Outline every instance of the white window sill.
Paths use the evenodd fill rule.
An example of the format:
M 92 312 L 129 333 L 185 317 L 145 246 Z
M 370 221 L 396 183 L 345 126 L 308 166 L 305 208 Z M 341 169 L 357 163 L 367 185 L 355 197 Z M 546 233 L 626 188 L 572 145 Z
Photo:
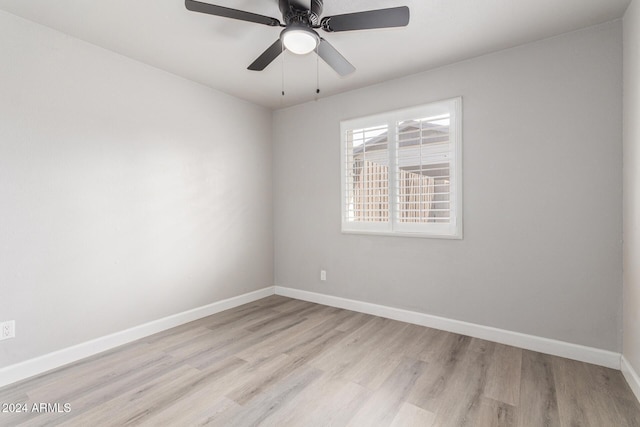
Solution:
M 400 237 L 425 238 L 441 239 L 454 240 L 462 240 L 463 238 L 462 231 L 458 234 L 433 234 L 421 232 L 403 232 L 381 231 L 350 230 L 343 229 L 341 232 L 343 234 L 366 235 L 377 236 Z

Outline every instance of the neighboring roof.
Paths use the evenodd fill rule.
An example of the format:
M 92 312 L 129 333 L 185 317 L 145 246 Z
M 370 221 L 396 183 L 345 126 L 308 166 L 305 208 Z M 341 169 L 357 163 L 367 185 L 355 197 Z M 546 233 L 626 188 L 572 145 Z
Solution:
M 445 126 L 429 122 L 422 122 L 422 128 L 423 136 L 422 140 L 412 135 L 410 131 L 420 132 L 420 123 L 417 121 L 405 121 L 400 127 L 400 137 L 399 146 L 403 147 L 419 145 L 420 143 L 425 144 L 440 142 L 444 142 L 449 140 L 449 126 Z M 387 134 L 386 132 L 369 139 L 363 144 L 354 148 L 353 153 L 356 154 L 362 153 L 366 148 L 366 151 L 373 151 L 385 149 L 385 146 L 381 144 L 387 140 Z M 425 135 L 425 130 L 427 131 Z

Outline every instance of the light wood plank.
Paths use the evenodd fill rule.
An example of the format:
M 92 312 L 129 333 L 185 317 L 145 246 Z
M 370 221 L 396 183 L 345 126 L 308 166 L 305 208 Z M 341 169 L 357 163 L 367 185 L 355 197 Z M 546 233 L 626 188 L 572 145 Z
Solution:
M 560 419 L 558 411 L 555 384 L 552 363 L 550 357 L 539 353 L 528 351 L 523 351 L 522 359 L 521 380 L 518 420 L 519 427 L 532 427 L 536 426 L 547 427 L 560 427 Z
M 471 338 L 443 332 L 436 339 L 437 347 L 428 349 L 432 356 L 422 356 L 427 358 L 427 368 L 425 372 L 417 381 L 416 385 L 406 401 L 430 412 L 435 412 L 439 407 L 444 396 L 444 391 L 448 389 L 453 381 L 470 343 Z
M 424 410 L 423 409 L 405 402 L 401 406 L 400 410 L 392 422 L 391 427 L 429 427 L 434 426 L 435 414 Z
M 627 426 L 627 421 L 618 411 L 609 390 L 599 389 L 599 393 L 594 393 L 595 376 L 591 365 L 558 357 L 551 357 L 553 362 L 554 376 L 557 393 L 558 405 L 562 425 L 599 426 L 618 426 L 623 427 Z
M 470 351 L 468 347 L 465 352 L 460 355 L 460 362 L 451 376 L 446 388 L 442 392 L 442 396 L 435 411 L 435 425 L 468 426 L 473 426 L 473 420 L 477 417 L 480 410 L 490 362 L 492 355 L 493 346 L 487 346 L 486 351 Z
M 399 412 L 402 405 L 406 400 L 418 377 L 422 375 L 426 367 L 425 362 L 408 359 L 404 359 L 397 367 L 391 375 L 385 382 L 362 407 L 350 421 L 348 425 L 353 427 L 360 426 L 387 426 L 391 424 Z
M 485 387 L 484 395 L 492 399 L 514 406 L 519 405 L 520 385 L 520 379 L 522 363 L 522 349 L 517 348 L 500 344 L 495 344 L 492 358 L 487 376 L 487 383 Z
M 0 426 L 177 425 L 343 426 L 348 425 L 441 426 L 590 426 L 640 427 L 640 407 L 620 372 L 451 333 L 278 296 L 271 296 L 152 336 L 0 390 L 0 403 L 70 402 L 72 413 L 40 413 L 0 414 Z
M 466 425 L 475 426 L 500 427 L 512 427 L 516 426 L 517 420 L 517 409 L 513 406 L 507 404 L 503 402 L 497 401 L 489 398 L 481 397 L 479 403 L 478 409 L 475 415 L 472 419 L 469 419 Z
M 283 406 L 271 420 L 268 425 L 279 426 L 344 426 L 353 416 L 370 396 L 371 392 L 360 385 L 334 378 L 329 375 L 325 374 L 304 389 L 296 399 Z

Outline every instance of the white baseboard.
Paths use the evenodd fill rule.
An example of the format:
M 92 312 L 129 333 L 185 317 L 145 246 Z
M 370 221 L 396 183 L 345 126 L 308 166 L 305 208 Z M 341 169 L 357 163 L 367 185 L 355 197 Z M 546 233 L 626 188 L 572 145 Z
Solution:
M 625 357 L 624 354 L 621 359 L 621 370 L 627 382 L 638 400 L 640 402 L 640 377 Z
M 548 354 L 621 370 L 621 355 L 618 353 L 580 345 L 481 325 L 385 306 L 338 297 L 290 288 L 275 286 L 275 293 L 279 295 L 335 307 L 369 314 L 469 336 Z
M 266 288 L 223 300 L 150 322 L 125 330 L 69 347 L 0 369 L 0 387 L 5 386 L 77 361 L 82 359 L 156 333 L 235 307 L 261 299 L 274 294 L 274 286 Z
M 369 314 L 419 325 L 461 334 L 531 350 L 621 370 L 640 401 L 640 380 L 637 374 L 624 358 L 618 353 L 541 337 L 450 319 L 412 311 L 285 287 L 272 286 L 173 315 L 154 321 L 57 351 L 0 369 L 0 387 L 11 384 L 119 346 L 189 322 L 275 294 L 325 305 Z

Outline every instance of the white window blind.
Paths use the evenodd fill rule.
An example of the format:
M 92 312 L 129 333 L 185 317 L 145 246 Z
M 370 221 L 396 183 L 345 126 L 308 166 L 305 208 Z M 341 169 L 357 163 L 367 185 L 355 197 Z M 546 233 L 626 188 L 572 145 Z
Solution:
M 457 98 L 413 108 L 341 122 L 342 144 L 342 232 L 356 232 L 433 237 L 462 238 L 462 231 L 461 108 L 461 98 Z

